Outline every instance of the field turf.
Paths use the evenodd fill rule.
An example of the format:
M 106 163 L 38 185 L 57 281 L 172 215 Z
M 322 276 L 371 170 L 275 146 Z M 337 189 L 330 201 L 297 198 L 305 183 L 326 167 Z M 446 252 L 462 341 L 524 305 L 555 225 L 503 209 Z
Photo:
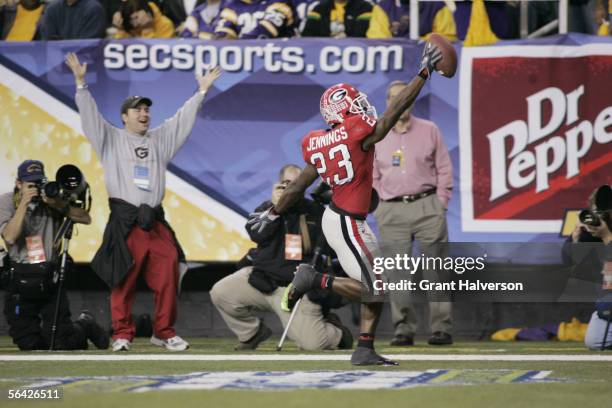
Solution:
M 196 372 L 289 371 L 321 371 L 332 370 L 352 372 L 357 369 L 347 361 L 325 361 L 326 356 L 349 355 L 342 351 L 306 352 L 299 350 L 289 341 L 280 355 L 300 354 L 325 359 L 315 361 L 39 361 L 38 357 L 65 355 L 77 356 L 118 355 L 109 351 L 61 352 L 35 352 L 25 353 L 17 351 L 7 337 L 0 337 L 0 359 L 12 356 L 33 356 L 35 361 L 0 361 L 0 407 L 42 406 L 93 407 L 241 407 L 309 407 L 316 408 L 339 407 L 457 407 L 606 407 L 612 405 L 612 361 L 401 361 L 399 367 L 372 367 L 367 370 L 398 371 L 420 371 L 446 369 L 452 375 L 468 370 L 506 370 L 512 375 L 487 382 L 470 385 L 448 383 L 426 384 L 404 389 L 348 390 L 316 389 L 266 390 L 157 390 L 140 393 L 126 392 L 119 378 L 114 389 L 104 391 L 83 383 L 76 387 L 63 387 L 64 395 L 60 401 L 8 400 L 7 390 L 36 382 L 45 377 L 117 376 L 146 375 L 162 376 L 187 374 Z M 378 340 L 378 351 L 382 354 L 433 355 L 446 357 L 471 355 L 492 356 L 520 355 L 553 356 L 570 356 L 578 360 L 583 356 L 612 356 L 611 352 L 589 352 L 580 343 L 534 342 L 495 343 L 491 342 L 459 342 L 452 346 L 436 348 L 421 344 L 408 348 L 385 347 L 387 340 Z M 189 351 L 177 354 L 183 356 L 220 355 L 265 356 L 276 355 L 275 342 L 267 341 L 255 352 L 239 354 L 233 351 L 234 339 L 189 338 L 192 347 Z M 138 339 L 127 356 L 175 355 L 150 345 L 146 339 Z M 552 371 L 547 378 L 552 382 L 518 383 L 505 380 L 532 370 Z

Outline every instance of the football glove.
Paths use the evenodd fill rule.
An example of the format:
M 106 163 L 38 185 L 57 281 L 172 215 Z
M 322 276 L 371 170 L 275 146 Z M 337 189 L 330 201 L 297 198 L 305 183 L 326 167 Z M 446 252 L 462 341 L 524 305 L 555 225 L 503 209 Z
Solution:
M 419 76 L 426 80 L 431 77 L 431 75 L 435 70 L 435 65 L 442 57 L 441 51 L 433 43 L 427 42 L 424 48 L 422 56 L 421 65 L 419 69 Z
M 252 232 L 260 233 L 270 224 L 281 216 L 274 211 L 274 205 L 266 210 L 261 212 L 255 212 L 250 214 L 247 224 Z

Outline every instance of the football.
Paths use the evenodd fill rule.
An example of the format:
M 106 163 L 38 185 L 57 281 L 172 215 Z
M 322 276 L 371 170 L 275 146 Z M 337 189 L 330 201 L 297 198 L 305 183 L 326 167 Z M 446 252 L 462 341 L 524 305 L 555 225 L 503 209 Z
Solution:
M 452 44 L 442 36 L 434 32 L 429 38 L 428 41 L 438 47 L 442 54 L 442 59 L 436 63 L 435 67 L 437 72 L 446 77 L 453 77 L 457 68 L 457 54 Z

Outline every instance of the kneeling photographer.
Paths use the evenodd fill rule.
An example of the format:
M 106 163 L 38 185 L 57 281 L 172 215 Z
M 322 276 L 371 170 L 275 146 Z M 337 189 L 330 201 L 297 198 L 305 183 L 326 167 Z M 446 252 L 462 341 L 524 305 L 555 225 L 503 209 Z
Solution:
M 86 349 L 88 338 L 100 349 L 108 348 L 108 335 L 94 320 L 91 314 L 83 312 L 75 322 L 71 321 L 68 299 L 60 284 L 60 245 L 54 242 L 68 244 L 58 236 L 66 229 L 71 229 L 72 223 L 91 224 L 91 219 L 85 207 L 74 205 L 73 198 L 66 198 L 60 192 L 58 183 L 47 183 L 42 162 L 35 160 L 26 160 L 18 168 L 18 173 L 13 192 L 0 195 L 0 233 L 8 250 L 8 259 L 2 272 L 2 285 L 6 290 L 4 312 L 9 328 L 9 335 L 20 350 L 47 350 L 54 343 L 53 349 L 60 350 Z M 77 169 L 73 166 L 63 166 L 67 168 Z
M 274 312 L 286 328 L 291 314 L 281 309 L 281 301 L 286 287 L 293 279 L 295 270 L 299 264 L 311 260 L 321 232 L 320 225 L 323 210 L 322 206 L 310 200 L 303 198 L 288 212 L 278 217 L 263 229 L 254 228 L 251 221 L 257 217 L 251 217 L 246 226 L 248 234 L 257 245 L 239 264 L 237 271 L 216 283 L 210 292 L 212 301 L 228 326 L 240 340 L 235 350 L 252 350 L 257 348 L 259 344 L 271 336 L 272 332 L 261 319 L 253 314 L 254 310 Z M 295 341 L 300 348 L 308 350 L 343 348 L 351 348 L 353 339 L 350 331 L 343 326 L 337 316 L 331 313 L 324 315 L 324 309 L 328 308 L 330 299 L 324 298 L 320 294 L 310 293 L 304 298 L 299 311 L 289 327 L 288 336 Z M 266 201 L 256 208 L 256 213 L 270 209 L 277 201 L 288 184 L 299 176 L 301 169 L 294 165 L 286 165 L 280 172 L 279 182 L 274 185 L 271 200 Z
M 598 291 L 598 299 L 596 303 L 596 308 L 590 319 L 585 337 L 585 345 L 590 349 L 598 350 L 612 349 L 612 208 L 612 188 L 608 185 L 602 185 L 593 192 L 589 199 L 589 208 L 581 212 L 579 217 L 580 221 L 564 248 L 565 263 L 573 263 L 577 265 L 575 269 L 589 281 L 596 283 L 601 282 L 601 287 Z

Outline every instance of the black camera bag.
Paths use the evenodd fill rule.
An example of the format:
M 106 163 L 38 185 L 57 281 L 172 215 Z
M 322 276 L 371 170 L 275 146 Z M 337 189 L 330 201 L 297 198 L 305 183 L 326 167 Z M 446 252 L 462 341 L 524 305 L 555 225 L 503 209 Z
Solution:
M 29 264 L 18 263 L 11 266 L 12 279 L 11 286 L 12 292 L 19 294 L 21 299 L 34 301 L 41 300 L 45 300 L 51 297 L 56 289 L 56 285 L 53 280 L 55 268 L 55 264 L 48 262 L 47 263 Z

